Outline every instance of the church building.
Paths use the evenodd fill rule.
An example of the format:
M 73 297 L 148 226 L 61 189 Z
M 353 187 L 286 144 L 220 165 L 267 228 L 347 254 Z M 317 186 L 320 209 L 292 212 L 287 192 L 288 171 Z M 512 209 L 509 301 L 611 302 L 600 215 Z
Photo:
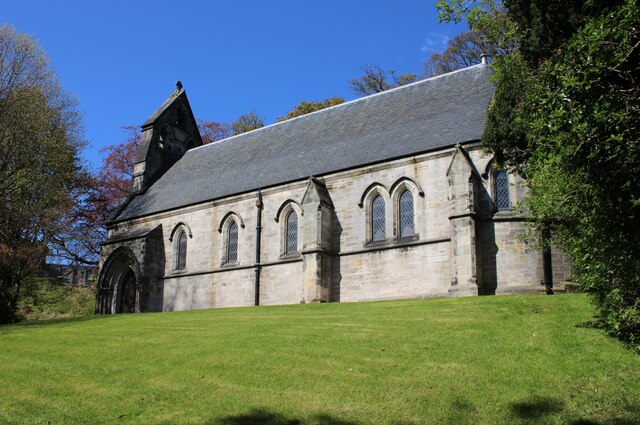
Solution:
M 132 193 L 107 224 L 108 238 L 102 246 L 96 310 L 97 314 L 184 310 L 221 307 L 481 295 L 540 291 L 552 278 L 565 281 L 567 270 L 563 261 L 550 262 L 551 256 L 526 246 L 520 239 L 527 226 L 517 204 L 527 194 L 523 179 L 495 168 L 491 155 L 482 151 L 479 142 L 485 124 L 487 107 L 496 89 L 488 79 L 493 72 L 487 64 L 481 64 L 372 95 L 206 145 L 202 141 L 185 91 L 180 86 L 142 126 L 142 138 L 135 164 Z

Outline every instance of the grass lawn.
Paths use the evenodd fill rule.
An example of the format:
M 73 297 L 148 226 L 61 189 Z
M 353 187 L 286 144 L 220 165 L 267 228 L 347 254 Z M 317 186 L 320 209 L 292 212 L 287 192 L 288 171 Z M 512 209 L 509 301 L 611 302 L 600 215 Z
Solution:
M 0 423 L 5 424 L 264 424 L 461 424 L 470 423 L 539 424 L 640 424 L 640 357 L 590 325 L 594 310 L 584 295 L 537 296 L 484 297 L 347 304 L 332 304 L 242 308 L 156 314 L 123 315 L 5 326 L 0 327 Z

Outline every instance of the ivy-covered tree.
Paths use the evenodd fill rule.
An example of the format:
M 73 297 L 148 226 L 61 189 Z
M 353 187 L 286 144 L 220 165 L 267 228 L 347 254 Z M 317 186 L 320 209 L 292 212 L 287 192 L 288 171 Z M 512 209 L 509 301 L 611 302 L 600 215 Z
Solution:
M 543 244 L 554 243 L 570 255 L 573 263 L 574 277 L 595 300 L 607 330 L 640 349 L 640 262 L 637 257 L 640 240 L 640 131 L 637 123 L 640 109 L 640 7 L 635 0 L 614 1 L 504 0 L 519 49 L 495 60 L 497 91 L 489 111 L 483 143 L 503 165 L 520 172 L 528 178 L 530 196 L 524 201 L 532 226 L 532 237 L 551 234 L 551 240 L 539 240 Z M 449 2 L 446 11 L 451 17 L 472 16 L 471 22 L 477 22 L 490 0 L 474 1 L 463 10 L 461 1 Z

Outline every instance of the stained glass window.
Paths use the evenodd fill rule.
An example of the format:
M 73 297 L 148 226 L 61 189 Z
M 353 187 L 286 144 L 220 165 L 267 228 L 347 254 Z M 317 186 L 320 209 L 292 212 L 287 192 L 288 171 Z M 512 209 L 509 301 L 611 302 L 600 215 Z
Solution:
M 409 190 L 405 190 L 401 195 L 399 201 L 399 223 L 400 237 L 408 237 L 414 235 L 414 211 L 413 198 L 412 194 Z
M 510 209 L 511 205 L 510 205 L 509 182 L 507 173 L 503 170 L 497 170 L 495 173 L 495 201 L 498 211 Z
M 238 228 L 235 221 L 230 224 L 228 229 L 227 252 L 227 263 L 233 263 L 237 262 L 238 254 Z
M 371 221 L 371 229 L 372 241 L 381 241 L 385 240 L 385 203 L 383 197 L 379 195 L 374 198 L 372 202 Z
M 184 231 L 180 231 L 177 243 L 177 253 L 176 270 L 182 270 L 186 268 L 187 241 L 187 236 Z
M 298 219 L 297 215 L 295 211 L 291 211 L 287 216 L 286 221 L 286 245 L 285 254 L 293 254 L 297 252 L 298 248 Z

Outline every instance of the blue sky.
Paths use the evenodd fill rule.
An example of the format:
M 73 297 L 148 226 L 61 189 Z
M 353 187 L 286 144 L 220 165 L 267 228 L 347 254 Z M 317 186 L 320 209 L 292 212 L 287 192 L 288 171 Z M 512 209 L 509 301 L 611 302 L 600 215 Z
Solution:
M 19 31 L 34 35 L 45 50 L 64 87 L 76 97 L 84 117 L 88 146 L 84 153 L 88 163 L 98 167 L 101 161 L 100 148 L 124 141 L 123 125 L 142 123 L 175 90 L 175 80 L 182 80 L 196 118 L 229 123 L 241 114 L 254 109 L 269 125 L 278 116 L 283 116 L 302 100 L 320 100 L 333 96 L 341 96 L 348 100 L 355 98 L 348 88 L 347 80 L 360 75 L 360 67 L 369 63 L 395 69 L 400 73 L 422 73 L 422 63 L 432 53 L 443 50 L 449 38 L 465 29 L 461 25 L 439 24 L 433 2 L 414 0 L 395 3 L 388 1 L 195 1 L 137 0 L 121 1 L 20 1 L 3 2 L 0 21 L 14 25 Z

